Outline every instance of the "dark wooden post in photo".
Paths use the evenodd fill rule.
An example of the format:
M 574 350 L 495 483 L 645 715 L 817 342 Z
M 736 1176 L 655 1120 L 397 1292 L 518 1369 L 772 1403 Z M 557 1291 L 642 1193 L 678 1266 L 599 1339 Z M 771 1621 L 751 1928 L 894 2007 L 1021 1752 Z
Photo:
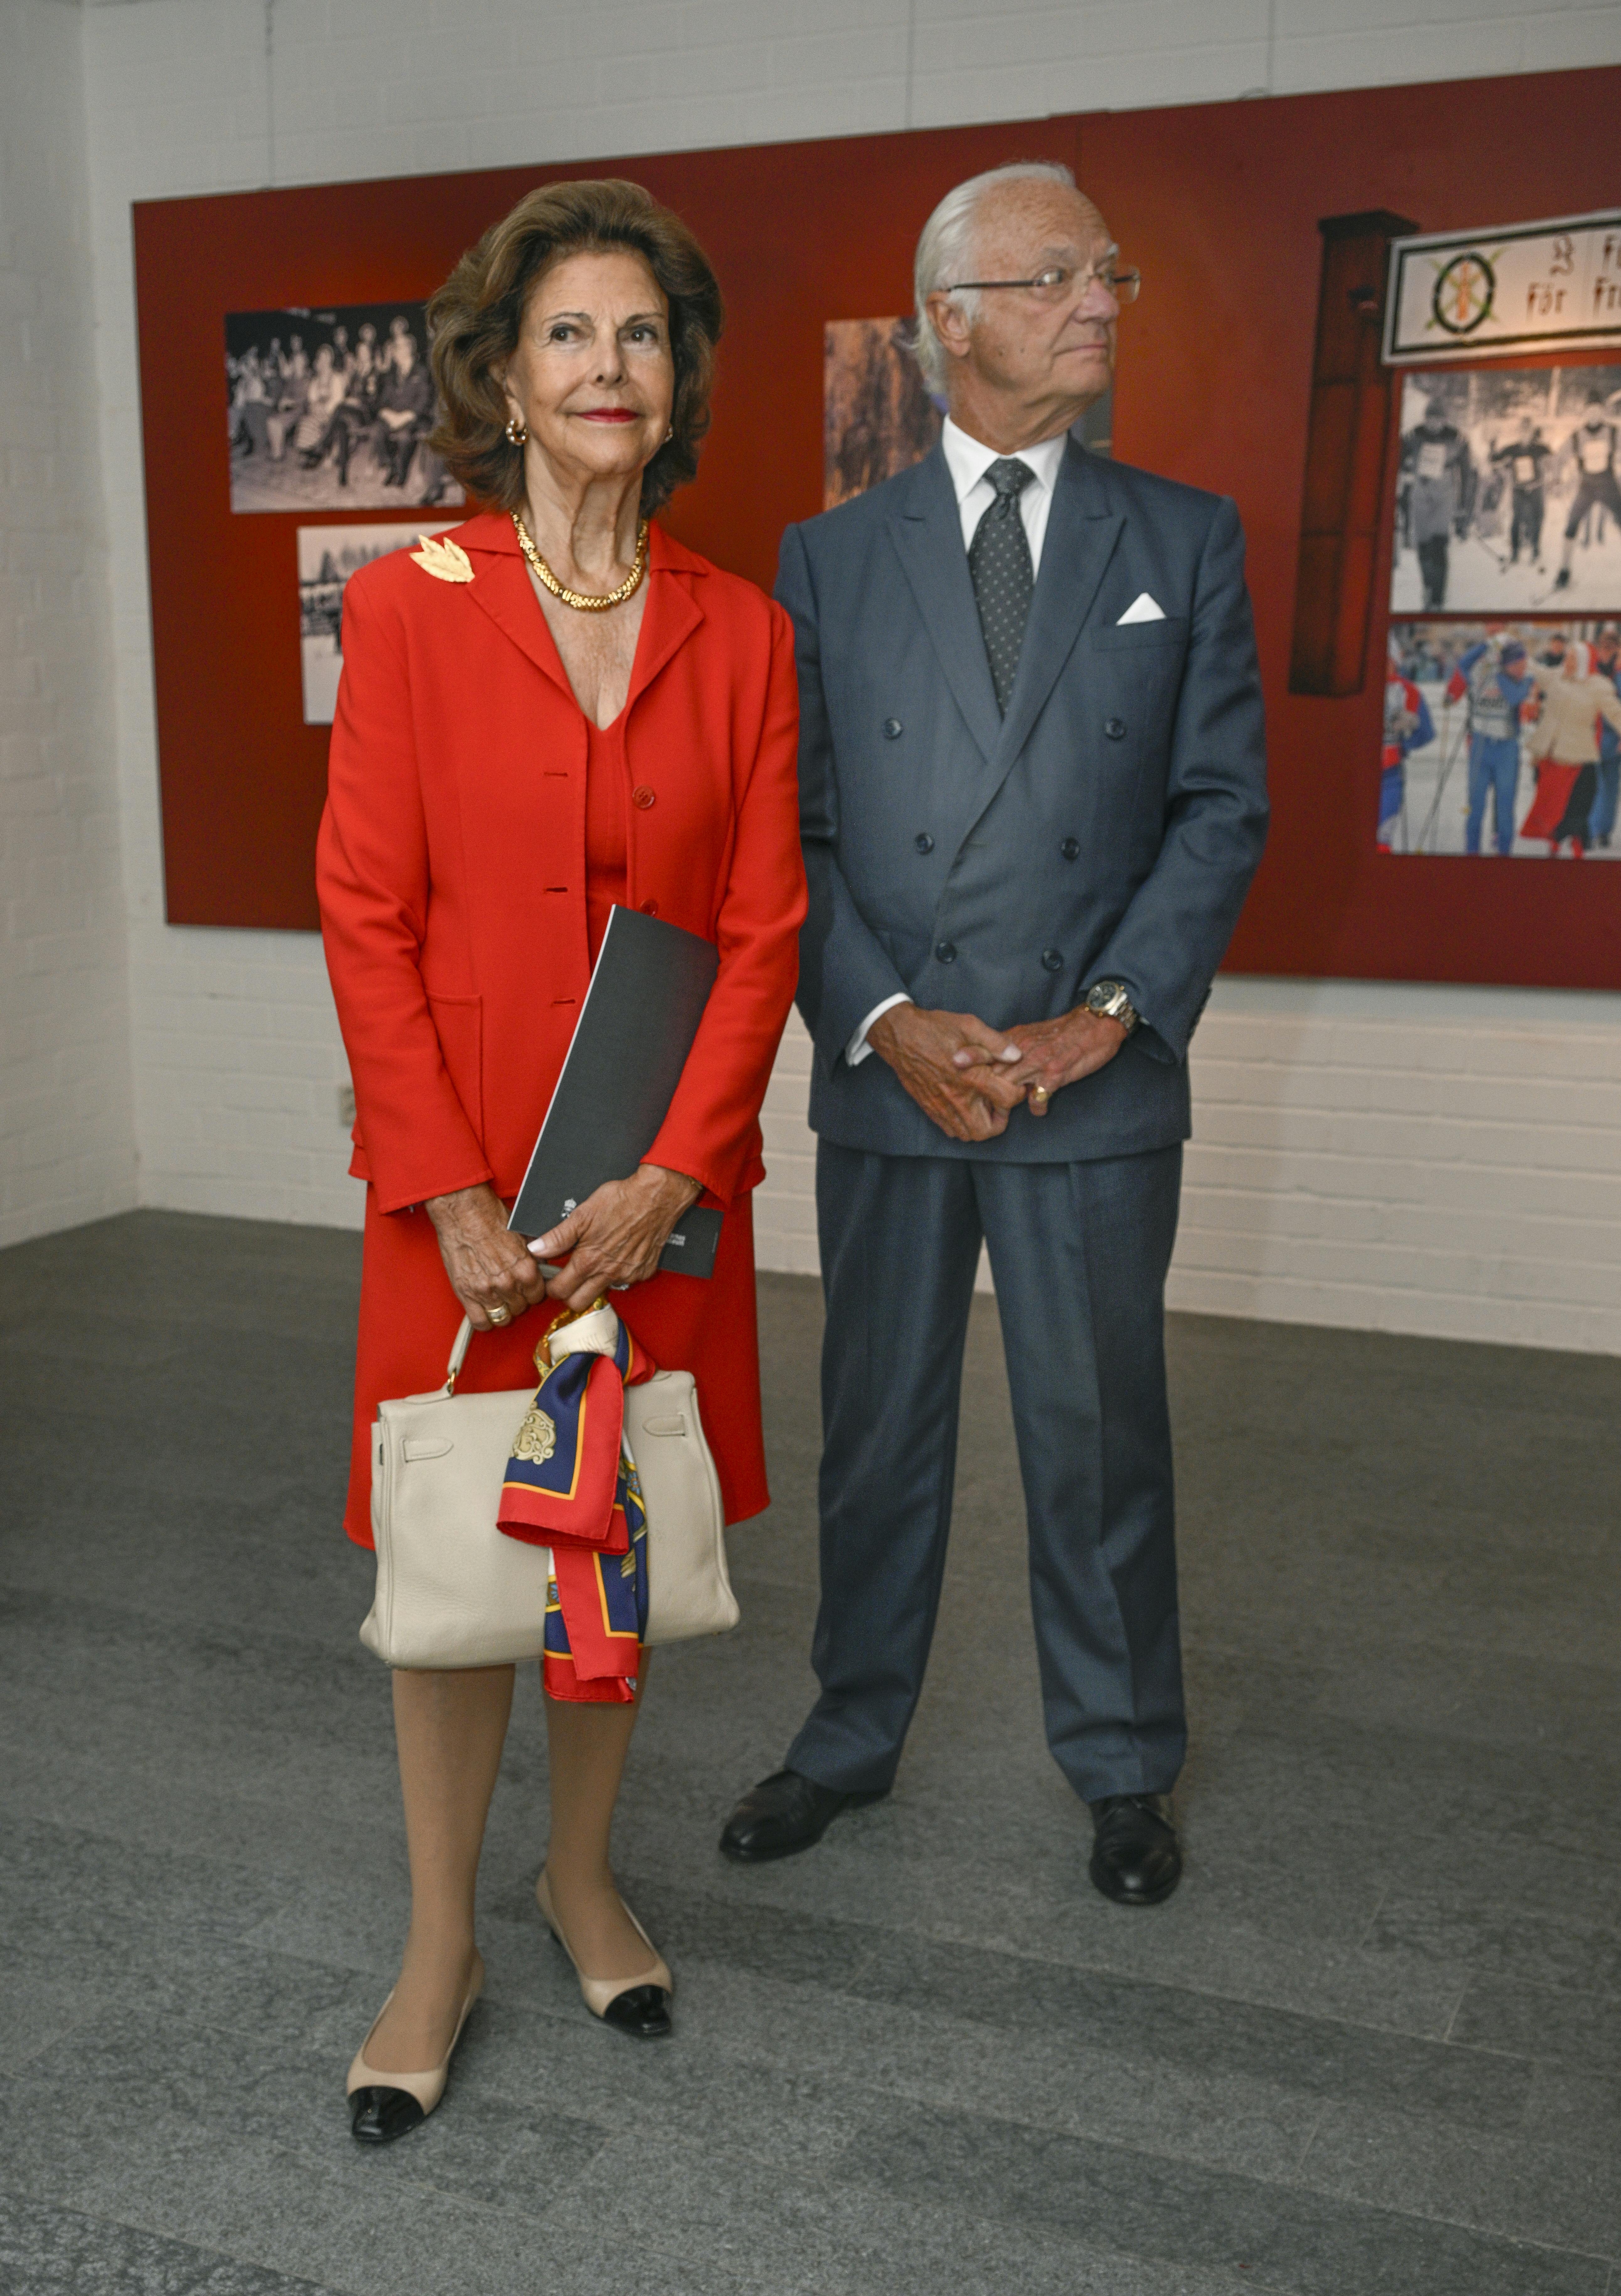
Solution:
M 1378 209 L 1320 220 L 1323 242 L 1289 688 L 1296 694 L 1339 696 L 1362 691 L 1372 597 L 1380 571 L 1374 562 L 1384 499 L 1386 446 L 1392 375 L 1380 358 L 1390 242 L 1420 228 L 1412 220 Z

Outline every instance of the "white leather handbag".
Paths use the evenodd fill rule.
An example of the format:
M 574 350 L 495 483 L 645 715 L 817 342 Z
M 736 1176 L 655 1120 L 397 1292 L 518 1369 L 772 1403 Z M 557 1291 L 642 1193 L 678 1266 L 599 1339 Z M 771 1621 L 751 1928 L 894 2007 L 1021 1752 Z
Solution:
M 424 1394 L 381 1402 L 373 1431 L 372 1524 L 377 1556 L 374 1603 L 359 1633 L 364 1644 L 391 1667 L 432 1670 L 474 1668 L 540 1657 L 552 1554 L 499 1531 L 496 1521 L 508 1459 L 534 1396 L 531 1389 L 457 1396 L 454 1391 L 472 1331 L 465 1318 L 452 1349 L 444 1387 Z M 690 1372 L 667 1371 L 625 1390 L 624 1447 L 636 1467 L 647 1519 L 648 1647 L 730 1630 L 741 1617 L 727 1571 L 720 1486 L 701 1425 L 695 1382 Z M 611 1355 L 618 1324 L 613 1310 L 602 1308 L 553 1334 L 553 1361 L 583 1348 Z

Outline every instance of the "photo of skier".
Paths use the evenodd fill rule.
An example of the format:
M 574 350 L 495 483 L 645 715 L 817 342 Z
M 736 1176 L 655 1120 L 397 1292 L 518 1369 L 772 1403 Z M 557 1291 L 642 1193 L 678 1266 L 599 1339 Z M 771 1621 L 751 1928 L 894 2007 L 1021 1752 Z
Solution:
M 1560 648 L 1557 659 L 1532 666 L 1543 704 L 1533 737 L 1536 799 L 1519 826 L 1522 840 L 1547 840 L 1549 858 L 1582 858 L 1594 840 L 1591 819 L 1598 797 L 1601 726 L 1621 735 L 1621 700 L 1611 679 L 1597 668 L 1593 647 L 1578 636 Z
M 1428 399 L 1420 422 L 1403 435 L 1399 464 L 1398 533 L 1412 548 L 1418 562 L 1424 609 L 1441 611 L 1447 604 L 1450 544 L 1454 536 L 1461 541 L 1468 532 L 1476 491 L 1476 473 L 1469 446 L 1461 432 L 1448 420 L 1445 401 L 1438 396 Z
M 1599 726 L 1600 753 L 1596 775 L 1596 794 L 1590 823 L 1592 844 L 1606 851 L 1611 847 L 1621 802 L 1621 731 L 1606 719 Z M 1607 678 L 1621 694 L 1621 632 L 1611 623 L 1599 632 L 1594 641 L 1594 670 Z
M 1414 750 L 1423 750 L 1435 743 L 1435 729 L 1429 705 L 1418 683 L 1405 673 L 1396 629 L 1393 627 L 1389 641 L 1385 693 L 1377 843 L 1381 853 L 1413 850 L 1407 810 L 1406 759 Z
M 1489 467 L 1510 488 L 1511 504 L 1509 563 L 1519 563 L 1523 547 L 1525 560 L 1542 571 L 1541 543 L 1545 513 L 1545 473 L 1552 451 L 1532 414 L 1521 414 L 1510 440 L 1490 450 Z
M 1621 633 L 1594 621 L 1415 620 L 1390 625 L 1377 832 L 1379 850 L 1396 854 L 1542 859 L 1621 858 L 1612 844 L 1621 772 Z
M 1462 703 L 1467 710 L 1469 759 L 1465 849 L 1470 856 L 1480 853 L 1488 793 L 1492 801 L 1494 844 L 1499 855 L 1510 855 L 1514 842 L 1522 721 L 1535 688 L 1525 644 L 1517 636 L 1499 642 L 1482 638 L 1462 654 L 1445 692 L 1448 703 Z
M 1585 413 L 1570 435 L 1569 448 L 1580 478 L 1565 528 L 1563 554 L 1553 587 L 1562 592 L 1572 586 L 1572 561 L 1578 537 L 1587 548 L 1602 539 L 1607 521 L 1621 536 L 1621 494 L 1617 476 L 1617 423 L 1614 418 L 1621 405 L 1621 390 L 1609 396 L 1597 388 L 1590 391 Z
M 1466 613 L 1477 616 L 1550 611 L 1606 615 L 1621 611 L 1621 366 L 1574 365 L 1552 368 L 1410 370 L 1404 375 L 1390 607 L 1393 614 Z

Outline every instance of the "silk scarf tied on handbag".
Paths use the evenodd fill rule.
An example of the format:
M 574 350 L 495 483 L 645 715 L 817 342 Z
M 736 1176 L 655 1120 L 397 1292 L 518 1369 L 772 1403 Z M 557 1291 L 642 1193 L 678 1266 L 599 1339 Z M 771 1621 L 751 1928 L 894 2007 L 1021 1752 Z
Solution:
M 543 1673 L 546 1694 L 568 1702 L 630 1702 L 635 1696 L 648 1612 L 646 1517 L 639 1481 L 624 1439 L 624 1390 L 653 1378 L 659 1368 L 611 1308 L 601 1304 L 581 1317 L 558 1319 L 536 1349 L 536 1370 L 550 1359 L 508 1460 L 497 1522 L 505 1536 L 552 1550 L 552 1569 L 544 1624 Z

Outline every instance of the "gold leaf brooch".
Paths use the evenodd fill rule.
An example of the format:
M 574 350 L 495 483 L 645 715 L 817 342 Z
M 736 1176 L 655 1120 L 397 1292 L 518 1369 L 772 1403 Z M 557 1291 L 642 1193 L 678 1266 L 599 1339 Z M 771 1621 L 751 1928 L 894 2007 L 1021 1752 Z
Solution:
M 474 569 L 469 557 L 457 544 L 425 535 L 418 535 L 420 548 L 411 554 L 412 561 L 438 579 L 459 584 L 470 583 L 475 578 Z

